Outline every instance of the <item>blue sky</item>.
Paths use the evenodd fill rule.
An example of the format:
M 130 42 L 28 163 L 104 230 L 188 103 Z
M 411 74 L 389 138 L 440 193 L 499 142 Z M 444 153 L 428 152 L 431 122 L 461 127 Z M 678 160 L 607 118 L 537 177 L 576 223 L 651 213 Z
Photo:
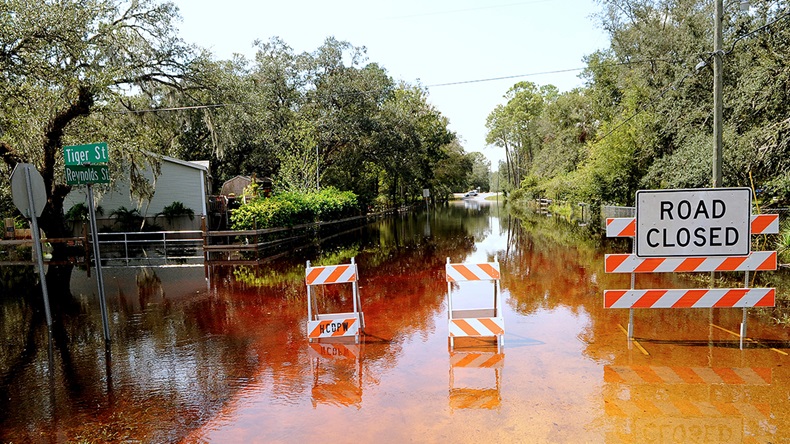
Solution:
M 592 15 L 600 9 L 593 0 L 535 0 L 529 1 L 497 0 L 378 1 L 374 0 L 292 1 L 198 0 L 175 0 L 183 19 L 179 26 L 183 39 L 212 51 L 216 59 L 227 59 L 237 52 L 250 58 L 254 57 L 253 40 L 279 36 L 297 52 L 314 52 L 329 35 L 367 49 L 368 61 L 378 63 L 395 79 L 429 87 L 429 101 L 450 120 L 450 128 L 459 135 L 467 152 L 479 151 L 491 160 L 493 170 L 503 157 L 502 150 L 485 145 L 485 119 L 496 105 L 503 102 L 503 95 L 516 82 L 526 80 L 539 84 L 555 84 L 562 92 L 582 85 L 578 71 L 555 72 L 583 67 L 583 56 L 608 46 L 608 40 Z M 479 80 L 526 75 L 489 82 Z M 527 75 L 548 72 L 553 74 Z

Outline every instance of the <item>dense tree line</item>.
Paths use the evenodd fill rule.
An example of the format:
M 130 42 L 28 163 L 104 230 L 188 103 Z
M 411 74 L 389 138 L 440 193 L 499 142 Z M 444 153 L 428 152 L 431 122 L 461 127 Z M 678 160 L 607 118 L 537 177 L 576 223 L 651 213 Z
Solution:
M 6 0 L 0 3 L 0 186 L 0 213 L 7 217 L 13 213 L 8 180 L 12 168 L 19 162 L 35 163 L 45 180 L 48 202 L 40 224 L 49 237 L 64 236 L 63 200 L 71 188 L 64 183 L 62 146 L 101 141 L 109 142 L 111 175 L 129 177 L 134 195 L 143 202 L 156 192 L 155 183 L 149 183 L 141 172 L 148 168 L 158 169 L 157 153 L 189 160 L 211 160 L 214 187 L 237 174 L 272 177 L 276 188 L 285 191 L 301 191 L 329 187 L 355 192 L 362 208 L 377 204 L 393 206 L 419 199 L 425 187 L 441 198 L 451 191 L 461 191 L 473 181 L 473 169 L 482 159 L 466 153 L 443 115 L 429 103 L 426 88 L 393 80 L 382 66 L 366 61 L 365 49 L 330 37 L 314 52 L 296 53 L 279 38 L 256 42 L 257 53 L 252 61 L 237 55 L 231 60 L 215 60 L 211 54 L 180 39 L 174 24 L 179 12 L 172 3 L 153 0 L 89 0 L 77 2 Z
M 561 94 L 551 86 L 538 86 L 529 82 L 516 83 L 505 95 L 506 103 L 491 111 L 487 123 L 487 141 L 505 150 L 506 158 L 499 175 L 506 187 L 526 195 L 632 206 L 637 189 L 708 187 L 712 185 L 713 132 L 712 125 L 712 94 L 713 2 L 694 0 L 601 0 L 597 19 L 610 38 L 610 46 L 587 56 L 583 77 L 586 86 Z M 790 58 L 790 20 L 787 1 L 752 1 L 748 11 L 740 11 L 737 4 L 726 5 L 724 19 L 724 101 L 723 186 L 754 186 L 763 205 L 786 206 L 790 203 Z

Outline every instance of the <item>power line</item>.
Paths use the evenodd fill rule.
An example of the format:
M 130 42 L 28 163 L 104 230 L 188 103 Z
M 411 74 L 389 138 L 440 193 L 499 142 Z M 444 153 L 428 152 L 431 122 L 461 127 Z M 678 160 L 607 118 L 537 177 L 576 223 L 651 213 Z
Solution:
M 426 88 L 449 86 L 496 81 L 503 80 L 526 77 L 530 77 L 542 75 L 564 73 L 584 70 L 589 68 L 589 66 L 581 67 L 522 74 L 478 79 L 426 85 Z M 657 58 L 653 59 L 635 60 L 623 62 L 605 62 L 600 65 L 605 67 L 614 66 L 622 66 L 657 62 L 676 63 L 682 63 L 682 61 L 677 59 L 664 59 Z
M 564 73 L 577 71 L 581 71 L 589 67 L 580 67 L 539 72 L 495 77 L 487 78 L 475 79 L 425 85 L 425 88 L 432 88 L 497 81 L 511 79 L 543 75 Z M 158 112 L 192 110 L 216 108 L 231 106 L 247 105 L 252 103 L 246 102 L 233 102 L 231 103 L 226 103 L 163 108 L 155 108 L 140 110 L 132 110 L 107 112 L 107 114 L 139 114 L 151 112 Z M 619 66 L 657 62 L 678 63 L 678 60 L 668 59 L 646 59 L 623 62 L 605 62 L 600 65 L 605 66 Z M 375 91 L 353 91 L 345 94 L 367 94 Z
M 505 76 L 461 81 L 427 85 L 426 86 L 427 88 L 459 85 L 503 80 L 516 78 L 536 76 L 540 75 L 564 73 L 584 70 L 587 67 L 582 67 L 578 68 L 573 68 L 558 70 L 540 72 L 524 74 Z

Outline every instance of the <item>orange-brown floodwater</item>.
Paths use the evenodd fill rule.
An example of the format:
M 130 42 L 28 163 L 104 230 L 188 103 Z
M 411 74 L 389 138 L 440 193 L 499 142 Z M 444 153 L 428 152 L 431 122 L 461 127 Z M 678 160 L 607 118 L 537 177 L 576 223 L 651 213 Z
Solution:
M 748 311 L 748 339 L 741 350 L 737 333 L 743 313 L 741 309 L 635 309 L 634 342 L 627 341 L 628 310 L 603 309 L 603 289 L 629 288 L 631 276 L 604 274 L 603 254 L 628 251 L 629 242 L 609 242 L 577 224 L 535 214 L 516 219 L 494 203 L 467 202 L 426 213 L 403 214 L 380 220 L 307 247 L 290 249 L 272 260 L 240 265 L 156 268 L 137 266 L 104 269 L 112 341 L 105 347 L 95 277 L 75 268 L 69 291 L 51 288 L 54 326 L 49 336 L 36 289 L 0 296 L 0 442 L 27 443 L 91 442 L 280 443 L 330 442 L 381 443 L 602 442 L 669 443 L 790 443 L 790 345 L 787 329 L 770 323 L 770 311 Z M 505 329 L 504 345 L 498 350 L 493 340 L 460 338 L 449 348 L 445 261 L 458 262 L 500 261 Z M 366 325 L 359 345 L 352 341 L 308 342 L 305 261 L 317 265 L 348 264 L 353 256 L 358 267 L 360 297 Z M 636 288 L 693 288 L 707 285 L 707 280 L 665 274 L 636 276 Z M 323 311 L 344 311 L 351 302 L 350 285 L 319 286 L 318 294 Z M 456 289 L 462 297 L 491 289 L 460 284 Z

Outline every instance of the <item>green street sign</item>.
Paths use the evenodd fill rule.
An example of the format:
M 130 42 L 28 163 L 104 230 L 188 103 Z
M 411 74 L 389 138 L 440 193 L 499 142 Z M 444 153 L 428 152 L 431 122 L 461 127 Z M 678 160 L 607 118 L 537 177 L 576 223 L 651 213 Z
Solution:
M 88 144 L 83 145 L 63 146 L 63 152 L 65 165 L 70 166 L 76 165 L 95 164 L 107 163 L 109 159 L 109 154 L 108 147 L 106 142 L 102 142 L 98 143 Z
M 104 164 L 99 164 L 95 165 L 67 165 L 65 168 L 66 181 L 68 185 L 80 185 L 91 184 L 110 183 L 109 165 Z

